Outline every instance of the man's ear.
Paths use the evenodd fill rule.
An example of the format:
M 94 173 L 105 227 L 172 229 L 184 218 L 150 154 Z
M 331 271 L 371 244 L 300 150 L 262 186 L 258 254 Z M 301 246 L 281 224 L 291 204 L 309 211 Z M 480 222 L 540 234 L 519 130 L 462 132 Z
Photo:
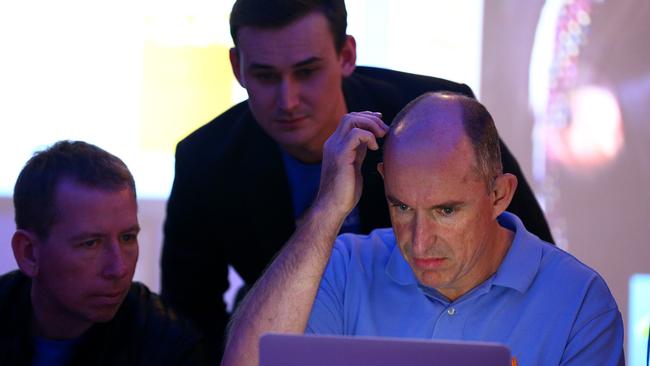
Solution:
M 353 36 L 347 35 L 345 40 L 339 53 L 339 58 L 341 66 L 342 76 L 346 77 L 351 75 L 355 69 L 356 65 L 356 42 Z
M 38 264 L 38 239 L 36 235 L 30 231 L 19 229 L 14 234 L 12 237 L 12 247 L 15 259 L 20 270 L 26 275 L 31 278 L 37 276 L 39 267 Z
M 383 162 L 381 162 L 377 164 L 377 170 L 382 177 L 383 179 L 384 177 L 384 167 Z
M 516 176 L 509 173 L 504 173 L 495 178 L 494 186 L 490 194 L 492 199 L 493 209 L 493 213 L 495 218 L 505 211 L 512 200 L 518 183 Z
M 237 49 L 234 47 L 229 49 L 229 57 L 231 65 L 232 70 L 235 77 L 239 83 L 243 88 L 246 88 L 244 81 L 241 74 L 240 64 L 240 60 L 239 55 Z

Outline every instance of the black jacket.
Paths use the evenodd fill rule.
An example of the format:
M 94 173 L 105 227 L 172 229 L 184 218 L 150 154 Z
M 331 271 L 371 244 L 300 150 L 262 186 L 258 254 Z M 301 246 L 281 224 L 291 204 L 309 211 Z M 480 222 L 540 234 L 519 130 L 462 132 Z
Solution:
M 228 318 L 222 298 L 228 287 L 228 264 L 232 265 L 247 284 L 252 285 L 294 231 L 295 222 L 288 182 L 278 145 L 257 125 L 246 102 L 242 102 L 192 133 L 177 145 L 175 178 L 168 204 L 162 258 L 162 296 L 202 327 L 210 344 L 221 345 Z M 424 92 L 446 90 L 474 96 L 469 86 L 440 79 L 370 67 L 358 67 L 353 75 L 342 81 L 348 111 L 380 111 L 387 123 L 410 101 Z M 363 165 L 364 185 L 359 207 L 362 230 L 367 233 L 375 228 L 391 226 L 381 178 L 376 169 L 380 154 L 369 150 Z M 542 212 L 516 161 L 502 143 L 504 171 L 514 173 L 520 182 L 509 210 L 521 218 L 528 230 L 548 241 L 552 241 L 549 229 Z
M 113 319 L 106 323 L 95 324 L 82 336 L 82 340 L 76 347 L 70 365 L 200 365 L 204 364 L 202 339 L 190 324 L 178 318 L 175 313 L 164 306 L 158 296 L 152 293 L 143 284 L 133 283 L 127 296 Z M 0 366 L 30 365 L 34 350 L 31 332 L 32 311 L 30 294 L 31 280 L 19 271 L 12 271 L 0 277 Z

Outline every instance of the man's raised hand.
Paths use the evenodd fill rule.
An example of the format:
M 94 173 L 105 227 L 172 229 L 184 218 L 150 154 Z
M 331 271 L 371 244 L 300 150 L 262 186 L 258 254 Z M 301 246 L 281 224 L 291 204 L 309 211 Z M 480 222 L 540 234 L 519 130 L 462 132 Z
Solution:
M 381 113 L 365 111 L 367 112 L 353 112 L 345 115 L 336 130 L 325 143 L 323 155 L 320 187 L 315 205 L 327 210 L 333 214 L 340 214 L 343 220 L 358 202 L 361 194 L 362 186 L 361 166 L 368 149 L 375 150 L 379 148 L 377 139 L 383 137 L 388 132 L 388 127 L 381 119 Z

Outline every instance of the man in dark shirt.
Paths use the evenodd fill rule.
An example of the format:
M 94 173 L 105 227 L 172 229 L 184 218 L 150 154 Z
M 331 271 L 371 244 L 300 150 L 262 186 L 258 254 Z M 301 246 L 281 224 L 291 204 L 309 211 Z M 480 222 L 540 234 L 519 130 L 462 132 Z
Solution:
M 21 172 L 15 185 L 14 196 L 15 216 L 17 229 L 12 238 L 12 247 L 19 270 L 0 276 L 0 365 L 187 365 L 202 364 L 201 338 L 189 324 L 181 320 L 142 284 L 132 282 L 139 251 L 137 237 L 139 230 L 135 185 L 132 175 L 120 159 L 97 147 L 83 142 L 61 141 L 31 158 Z
M 177 147 L 175 180 L 168 203 L 162 261 L 162 295 L 181 311 L 196 321 L 218 353 L 228 318 L 222 294 L 228 289 L 228 265 L 232 265 L 248 285 L 252 285 L 293 232 L 317 193 L 324 142 L 336 128 L 346 112 L 371 110 L 381 112 L 384 121 L 391 121 L 397 112 L 410 101 L 424 92 L 446 90 L 473 96 L 470 87 L 445 80 L 382 69 L 356 66 L 356 46 L 354 38 L 346 34 L 346 13 L 344 0 L 277 1 L 265 0 L 238 0 L 233 7 L 230 20 L 231 32 L 235 46 L 229 53 L 234 75 L 248 93 L 249 100 L 233 107 L 180 142 Z M 342 231 L 366 233 L 373 229 L 390 225 L 381 179 L 375 168 L 379 156 L 370 151 L 362 166 L 363 193 L 358 204 L 345 221 Z M 508 209 L 521 217 L 529 230 L 548 242 L 552 240 L 546 221 L 514 158 L 502 144 L 504 170 L 517 176 L 521 185 Z

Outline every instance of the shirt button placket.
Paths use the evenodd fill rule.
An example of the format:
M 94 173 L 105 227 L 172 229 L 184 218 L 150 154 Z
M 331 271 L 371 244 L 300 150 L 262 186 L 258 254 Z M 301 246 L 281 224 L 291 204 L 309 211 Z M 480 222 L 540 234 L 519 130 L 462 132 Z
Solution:
M 453 307 L 449 307 L 447 310 L 447 314 L 451 316 L 452 316 L 456 313 L 456 309 Z

